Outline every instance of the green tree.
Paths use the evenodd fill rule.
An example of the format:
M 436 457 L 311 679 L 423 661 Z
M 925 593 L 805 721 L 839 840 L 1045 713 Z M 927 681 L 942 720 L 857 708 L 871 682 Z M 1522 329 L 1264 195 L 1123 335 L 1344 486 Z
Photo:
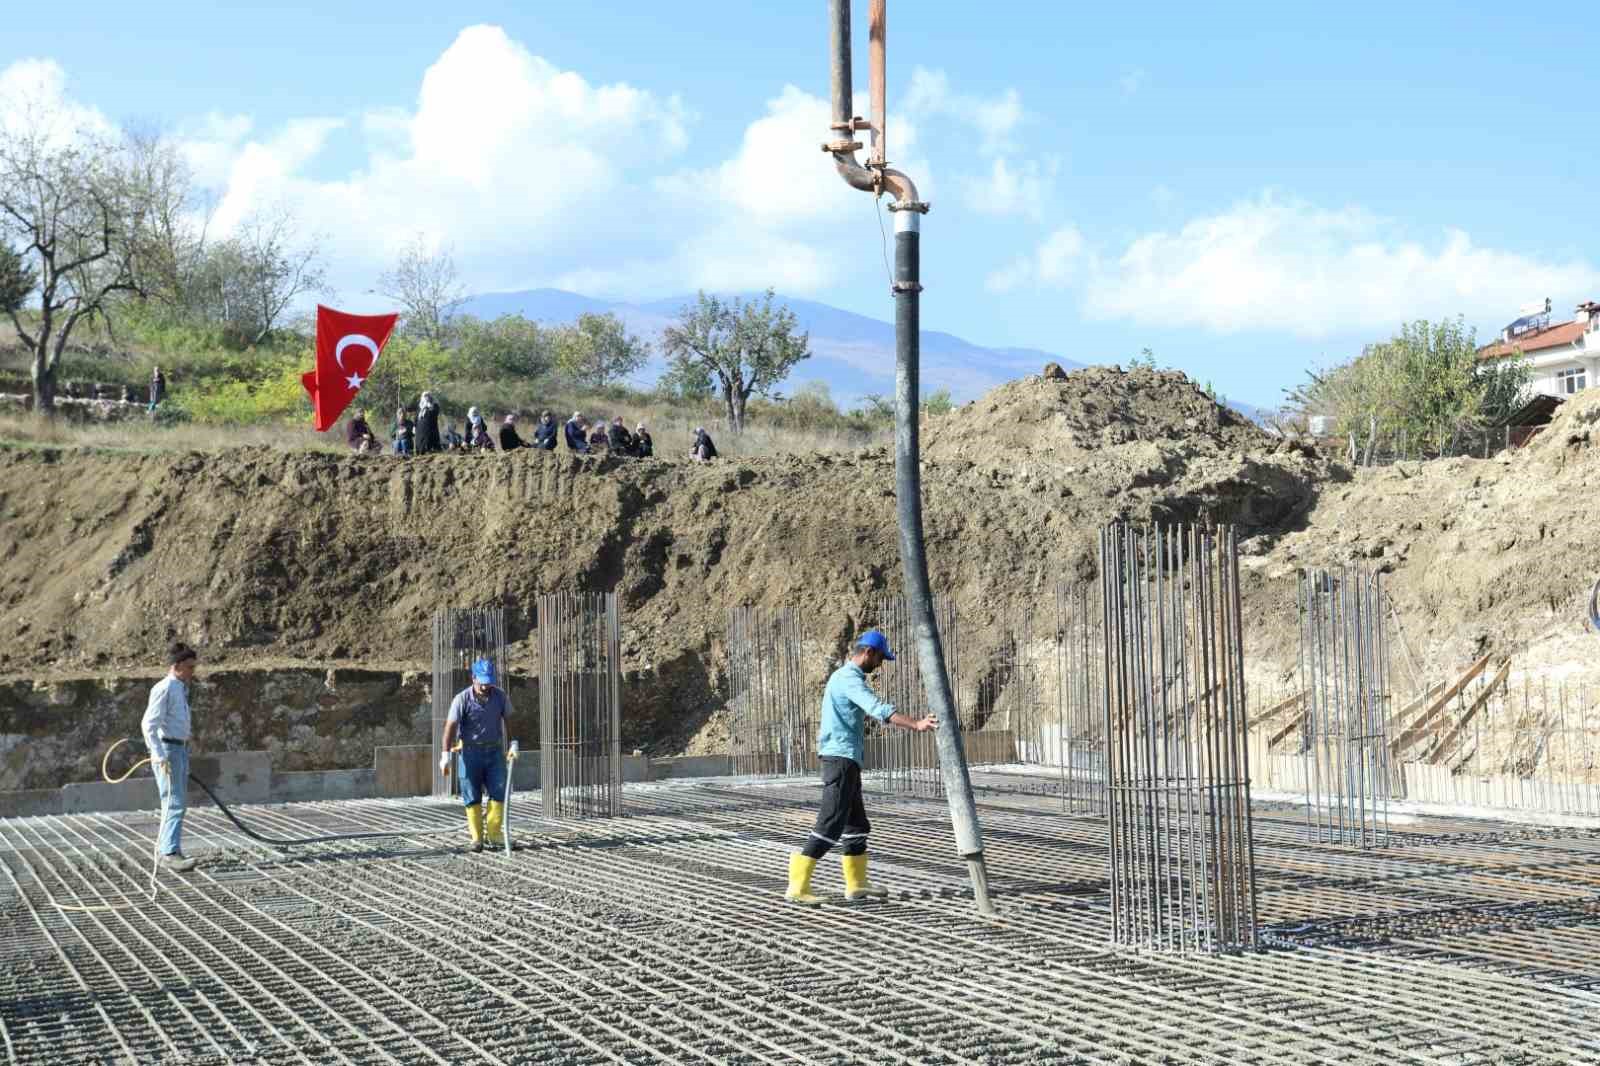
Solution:
M 699 403 L 709 399 L 713 392 L 713 382 L 710 372 L 700 362 L 673 362 L 658 380 L 654 390 L 665 400 L 688 403 Z
M 737 298 L 727 301 L 700 291 L 695 304 L 682 307 L 676 323 L 666 329 L 662 340 L 669 359 L 669 373 L 697 373 L 714 380 L 724 402 L 729 426 L 735 434 L 743 432 L 747 402 L 752 395 L 770 396 L 772 389 L 786 378 L 793 366 L 810 355 L 808 334 L 797 331 L 797 318 L 790 309 L 774 305 L 775 292 L 769 288 L 760 302 L 747 302 Z
M 620 382 L 643 367 L 651 354 L 651 345 L 627 331 L 621 320 L 613 313 L 584 313 L 574 324 L 559 328 L 554 339 L 554 360 L 558 371 L 573 384 L 585 388 L 600 389 Z
M 461 316 L 451 320 L 463 370 L 486 377 L 510 377 L 538 379 L 548 376 L 555 367 L 556 331 L 542 327 L 521 315 L 507 314 L 487 322 L 472 316 Z
M 925 415 L 936 416 L 947 414 L 955 407 L 950 390 L 942 388 L 924 395 L 921 404 L 922 411 Z
M 861 416 L 870 421 L 884 421 L 893 422 L 895 418 L 895 411 L 893 398 L 881 394 L 870 393 L 862 395 L 858 410 Z
M 0 241 L 0 312 L 9 315 L 20 311 L 34 291 L 38 278 L 37 274 L 9 244 Z

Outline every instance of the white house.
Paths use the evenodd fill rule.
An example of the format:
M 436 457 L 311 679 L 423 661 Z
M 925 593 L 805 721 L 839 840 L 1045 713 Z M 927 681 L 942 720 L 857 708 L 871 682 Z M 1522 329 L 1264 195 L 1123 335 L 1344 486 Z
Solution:
M 1551 325 L 1549 313 L 1525 316 L 1503 329 L 1499 341 L 1481 348 L 1478 353 L 1479 360 L 1496 360 L 1512 357 L 1520 351 L 1533 369 L 1529 388 L 1533 393 L 1561 397 L 1600 384 L 1600 303 L 1588 301 L 1578 305 L 1574 318 Z

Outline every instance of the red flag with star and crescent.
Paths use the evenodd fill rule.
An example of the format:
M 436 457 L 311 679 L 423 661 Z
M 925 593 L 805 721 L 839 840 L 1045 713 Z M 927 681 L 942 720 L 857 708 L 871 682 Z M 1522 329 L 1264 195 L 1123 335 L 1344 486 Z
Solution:
M 354 315 L 318 305 L 315 337 L 316 357 L 315 370 L 302 375 L 303 384 L 311 399 L 314 411 L 314 426 L 317 431 L 325 431 L 333 426 L 368 378 L 397 321 L 398 314 L 370 315 Z

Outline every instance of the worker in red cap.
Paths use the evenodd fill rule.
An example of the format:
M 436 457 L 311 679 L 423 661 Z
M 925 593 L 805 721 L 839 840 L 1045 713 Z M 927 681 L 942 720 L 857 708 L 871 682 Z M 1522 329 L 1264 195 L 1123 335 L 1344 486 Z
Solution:
M 472 684 L 455 696 L 450 707 L 443 734 L 441 773 L 449 773 L 451 754 L 459 748 L 456 764 L 460 792 L 465 808 L 472 851 L 482 852 L 485 841 L 496 846 L 503 844 L 504 806 L 501 797 L 505 795 L 510 757 L 505 753 L 509 740 L 507 719 L 512 710 L 507 693 L 496 685 L 495 665 L 489 659 L 480 659 L 471 664 Z M 487 818 L 480 804 L 487 797 Z
M 811 906 L 823 901 L 811 892 L 811 881 L 817 861 L 835 845 L 841 845 L 846 902 L 888 897 L 888 892 L 871 884 L 867 875 L 867 847 L 870 825 L 864 809 L 860 776 L 864 750 L 864 721 L 867 714 L 885 724 L 920 733 L 935 729 L 938 721 L 930 716 L 914 720 L 875 695 L 866 678 L 884 663 L 895 659 L 884 633 L 875 629 L 863 634 L 854 644 L 846 661 L 830 677 L 823 693 L 817 751 L 821 765 L 823 793 L 815 824 L 802 850 L 790 855 L 786 900 Z

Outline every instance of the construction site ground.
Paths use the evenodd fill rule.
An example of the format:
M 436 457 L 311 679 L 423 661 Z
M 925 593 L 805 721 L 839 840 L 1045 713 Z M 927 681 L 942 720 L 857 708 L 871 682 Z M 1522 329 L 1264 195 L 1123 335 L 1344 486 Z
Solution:
M 872 876 L 893 894 L 883 903 L 802 908 L 782 902 L 786 855 L 807 833 L 818 794 L 813 781 L 732 779 L 627 788 L 621 819 L 559 824 L 536 819 L 537 792 L 513 797 L 514 855 L 463 851 L 460 804 L 440 798 L 246 807 L 238 814 L 260 832 L 288 837 L 385 829 L 446 833 L 275 850 L 244 838 L 211 806 L 190 810 L 185 850 L 203 860 L 189 876 L 163 874 L 155 900 L 146 898 L 155 814 L 107 814 L 0 820 L 0 1035 L 11 1063 L 1133 1063 L 1600 1063 L 1600 828 L 1556 828 L 1396 813 L 1390 846 L 1366 852 L 1311 841 L 1300 805 L 1257 801 L 1253 817 L 1263 948 L 1227 956 L 1136 953 L 1110 949 L 1105 820 L 1066 812 L 1045 776 L 1020 769 L 978 774 L 988 862 L 1001 916 L 976 914 L 942 800 L 870 792 Z M 838 860 L 819 865 L 819 887 L 838 891 Z M 55 905 L 122 905 L 117 909 L 68 913 Z

